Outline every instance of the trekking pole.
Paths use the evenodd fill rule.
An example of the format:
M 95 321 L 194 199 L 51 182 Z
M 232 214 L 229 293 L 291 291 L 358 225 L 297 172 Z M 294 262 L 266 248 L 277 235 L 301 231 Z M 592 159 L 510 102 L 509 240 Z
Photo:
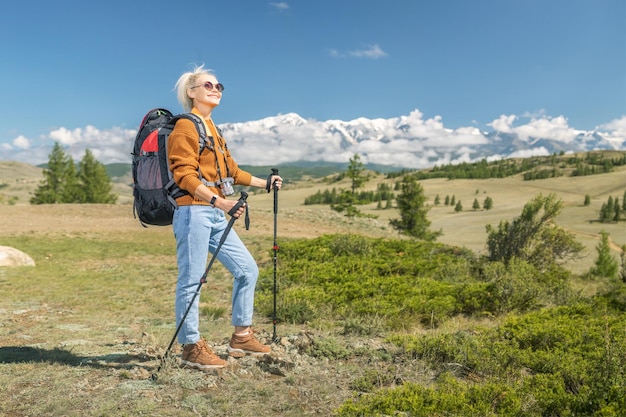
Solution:
M 278 187 L 274 182 L 273 186 L 274 196 L 274 202 L 273 209 L 274 213 L 273 236 L 273 268 L 274 266 L 273 275 L 274 280 L 273 285 L 273 334 L 272 341 L 277 342 L 277 334 L 276 330 L 277 320 L 277 253 L 279 249 L 277 242 L 277 223 L 278 201 Z M 278 175 L 278 169 L 272 168 L 272 175 Z
M 231 217 L 213 254 L 204 273 L 203 274 L 192 298 L 166 350 L 156 371 L 152 376 L 153 381 L 157 379 L 157 375 L 161 369 L 173 345 L 192 306 L 200 292 L 202 285 L 207 282 L 207 276 L 227 236 L 232 228 L 234 223 L 237 218 L 233 217 L 239 208 L 245 204 L 248 196 L 248 193 L 242 191 L 240 199 L 238 201 L 228 213 Z M 248 228 L 248 218 L 246 212 L 246 228 Z

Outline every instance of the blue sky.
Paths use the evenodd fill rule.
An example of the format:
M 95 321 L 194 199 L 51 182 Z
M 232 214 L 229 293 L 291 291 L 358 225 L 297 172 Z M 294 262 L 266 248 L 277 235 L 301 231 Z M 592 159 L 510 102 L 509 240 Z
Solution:
M 293 112 L 314 120 L 398 117 L 419 109 L 426 119 L 440 116 L 443 124 L 452 129 L 468 125 L 486 129 L 503 115 L 515 115 L 520 124 L 526 118 L 563 116 L 572 128 L 590 130 L 626 116 L 626 2 L 622 0 L 299 0 L 276 2 L 261 0 L 203 1 L 115 0 L 98 2 L 35 0 L 27 2 L 14 2 L 0 13 L 0 159 L 10 159 L 14 151 L 53 141 L 59 129 L 71 131 L 91 128 L 108 132 L 135 129 L 146 111 L 157 106 L 181 111 L 172 89 L 179 75 L 199 63 L 213 69 L 226 88 L 222 102 L 213 115 L 217 123 L 242 122 Z

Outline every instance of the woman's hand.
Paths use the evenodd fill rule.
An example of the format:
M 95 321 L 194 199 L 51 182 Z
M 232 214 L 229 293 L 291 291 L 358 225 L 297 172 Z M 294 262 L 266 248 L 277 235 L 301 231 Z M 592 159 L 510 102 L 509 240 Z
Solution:
M 275 187 L 278 189 L 281 189 L 283 181 L 282 177 L 281 177 L 278 175 L 272 175 L 270 180 L 272 185 L 272 188 Z
M 224 211 L 225 213 L 229 213 L 238 202 L 238 200 L 231 200 L 218 197 L 215 203 L 215 207 L 216 207 Z M 231 215 L 237 219 L 244 214 L 246 205 L 245 203 L 238 208 L 236 212 Z

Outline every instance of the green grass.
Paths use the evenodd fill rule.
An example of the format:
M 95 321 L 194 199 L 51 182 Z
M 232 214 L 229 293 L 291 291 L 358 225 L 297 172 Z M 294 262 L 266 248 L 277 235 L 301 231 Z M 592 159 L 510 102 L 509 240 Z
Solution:
M 174 238 L 157 230 L 146 234 L 89 233 L 9 236 L 0 238 L 0 245 L 9 245 L 32 255 L 36 263 L 35 267 L 0 268 L 0 288 L 3 295 L 0 308 L 5 318 L 0 333 L 0 410 L 12 410 L 10 415 L 67 416 L 82 416 L 193 415 L 197 412 L 210 413 L 216 410 L 199 394 L 215 385 L 215 377 L 193 372 L 180 371 L 175 364 L 165 368 L 157 384 L 149 380 L 150 372 L 154 372 L 158 357 L 174 332 L 173 313 L 173 297 L 176 279 Z M 210 303 L 213 307 L 203 309 L 203 332 L 208 336 L 229 335 L 228 323 L 215 322 L 229 311 L 230 282 L 224 279 L 223 268 L 217 267 L 217 278 L 212 275 L 201 297 L 202 303 Z

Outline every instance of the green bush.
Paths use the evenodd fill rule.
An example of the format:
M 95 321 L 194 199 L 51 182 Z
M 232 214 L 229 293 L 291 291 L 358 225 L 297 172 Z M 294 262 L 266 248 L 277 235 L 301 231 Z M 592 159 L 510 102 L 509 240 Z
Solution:
M 486 410 L 484 415 L 522 415 L 506 413 L 525 410 L 525 416 L 621 415 L 611 413 L 615 410 L 624 410 L 626 405 L 626 334 L 624 330 L 625 312 L 612 310 L 609 303 L 603 297 L 595 300 L 541 310 L 521 315 L 509 315 L 498 328 L 421 336 L 395 335 L 388 340 L 399 346 L 410 358 L 425 360 L 434 368 L 459 378 L 456 384 L 438 381 L 428 394 L 441 403 L 440 411 L 462 416 L 468 415 L 447 404 L 443 392 L 453 387 L 456 396 L 463 397 L 476 388 L 474 380 L 480 380 L 479 390 L 490 384 L 508 386 L 507 395 L 515 399 L 521 408 L 510 410 Z M 419 408 L 403 410 L 419 415 L 423 410 Z M 370 411 L 381 411 L 372 407 Z M 402 395 L 412 396 L 413 392 Z
M 452 416 L 459 417 L 488 417 L 539 416 L 540 414 L 522 413 L 522 402 L 516 391 L 505 383 L 491 382 L 484 384 L 469 384 L 460 381 L 448 374 L 442 374 L 434 386 L 427 387 L 415 384 L 407 384 L 399 388 L 383 390 L 369 396 L 362 397 L 358 400 L 349 401 L 339 408 L 337 415 L 341 417 L 408 415 L 415 417 Z
M 377 369 L 366 369 L 363 374 L 352 381 L 350 385 L 351 389 L 360 392 L 373 392 L 377 389 L 390 386 L 396 382 L 395 377 L 393 372 L 382 372 Z
M 417 323 L 427 327 L 435 327 L 458 314 L 485 316 L 496 315 L 511 311 L 526 311 L 567 298 L 569 273 L 555 266 L 541 273 L 527 262 L 513 259 L 507 264 L 497 262 L 491 263 L 478 260 L 470 251 L 437 243 L 411 240 L 393 240 L 377 239 L 354 235 L 327 235 L 316 239 L 289 241 L 281 247 L 279 279 L 279 318 L 285 322 L 306 323 L 325 315 L 336 320 L 351 316 L 376 317 L 388 328 L 406 327 L 406 323 Z M 268 266 L 261 271 L 258 289 L 258 308 L 261 314 L 269 316 L 273 315 L 273 268 Z
M 348 357 L 352 354 L 345 346 L 340 345 L 336 339 L 332 338 L 322 339 L 314 341 L 308 348 L 306 353 L 314 357 L 321 358 L 326 358 L 335 360 L 338 359 L 344 359 Z
M 383 333 L 383 323 L 381 318 L 374 316 L 365 318 L 355 315 L 343 319 L 341 323 L 342 327 L 341 334 L 346 335 L 369 336 L 375 336 Z
M 392 389 L 394 382 L 372 370 L 355 378 L 351 385 L 354 390 L 368 393 L 344 404 L 337 412 L 340 416 L 410 415 L 415 416 L 618 416 L 626 407 L 626 342 L 625 321 L 626 290 L 615 281 L 607 294 L 586 300 L 573 294 L 569 285 L 570 273 L 556 264 L 542 265 L 541 271 L 530 262 L 514 257 L 505 262 L 487 262 L 462 249 L 425 241 L 375 239 L 346 235 L 328 235 L 316 239 L 289 242 L 282 247 L 279 282 L 279 319 L 301 323 L 320 320 L 340 326 L 342 334 L 355 335 L 381 334 L 390 329 L 410 330 L 414 324 L 433 329 L 417 336 L 404 333 L 389 337 L 387 341 L 401 348 L 393 362 L 422 361 L 440 376 L 429 386 L 408 383 Z M 324 339 L 313 344 L 306 353 L 320 358 L 347 359 L 358 354 L 333 339 Z M 445 332 L 439 325 L 458 315 L 499 318 L 497 327 L 477 327 Z M 271 267 L 261 271 L 258 308 L 270 316 L 272 309 Z

